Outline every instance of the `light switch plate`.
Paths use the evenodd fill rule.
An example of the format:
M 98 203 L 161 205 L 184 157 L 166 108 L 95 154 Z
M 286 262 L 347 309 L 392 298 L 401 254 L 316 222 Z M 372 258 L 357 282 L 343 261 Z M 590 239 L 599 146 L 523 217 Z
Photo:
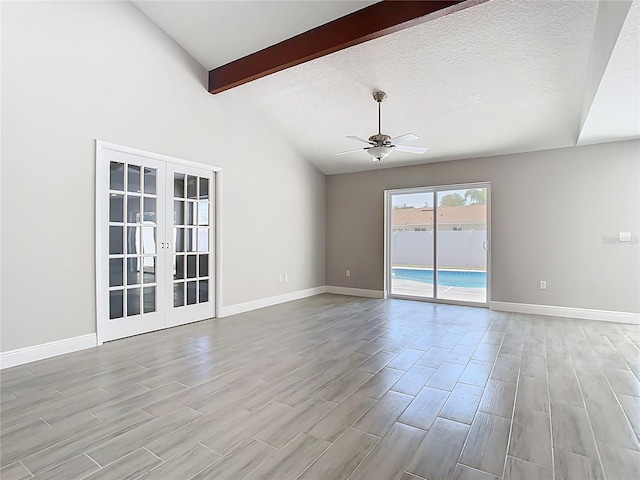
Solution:
M 632 236 L 631 232 L 619 232 L 619 242 L 631 242 L 632 240 Z

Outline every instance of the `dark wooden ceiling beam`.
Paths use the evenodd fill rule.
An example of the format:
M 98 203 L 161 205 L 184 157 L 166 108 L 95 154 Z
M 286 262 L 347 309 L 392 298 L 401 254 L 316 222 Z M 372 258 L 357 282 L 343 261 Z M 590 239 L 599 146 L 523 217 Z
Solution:
M 244 57 L 209 71 L 209 92 L 215 94 L 279 71 L 361 43 L 423 23 L 479 3 L 484 0 L 451 1 L 439 0 L 405 1 L 380 1 L 379 2 Z

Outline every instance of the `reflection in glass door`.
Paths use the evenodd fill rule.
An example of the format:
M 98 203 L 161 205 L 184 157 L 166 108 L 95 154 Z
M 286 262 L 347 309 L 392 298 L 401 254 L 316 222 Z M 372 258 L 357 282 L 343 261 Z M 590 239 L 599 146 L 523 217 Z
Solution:
M 472 184 L 452 187 L 437 187 L 392 191 L 388 192 L 388 222 L 387 227 L 388 243 L 387 278 L 388 292 L 390 296 L 439 300 L 451 303 L 487 305 L 488 299 L 488 208 L 489 184 Z
M 96 224 L 97 241 L 96 250 L 98 333 L 100 343 L 106 341 L 213 317 L 215 313 L 214 276 L 214 170 L 150 157 L 154 155 L 99 142 L 97 151 Z

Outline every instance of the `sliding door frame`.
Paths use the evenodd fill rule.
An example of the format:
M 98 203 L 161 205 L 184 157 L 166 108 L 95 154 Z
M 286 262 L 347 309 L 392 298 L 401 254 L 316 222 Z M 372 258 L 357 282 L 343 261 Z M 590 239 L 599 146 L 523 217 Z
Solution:
M 391 298 L 415 300 L 427 302 L 488 308 L 491 300 L 491 183 L 487 181 L 461 184 L 442 185 L 384 190 L 384 299 Z M 455 190 L 466 190 L 485 187 L 487 191 L 487 241 L 486 260 L 487 264 L 486 273 L 486 299 L 485 303 L 475 302 L 469 302 L 437 298 L 437 271 L 438 267 L 437 260 L 437 218 L 438 208 L 437 193 L 442 191 Z M 392 282 L 391 255 L 392 217 L 391 213 L 392 207 L 391 196 L 399 194 L 415 194 L 418 193 L 433 193 L 434 201 L 433 244 L 433 266 L 434 270 L 433 293 L 433 298 L 405 295 L 391 294 L 391 288 Z
M 155 160 L 204 169 L 213 172 L 214 204 L 213 214 L 214 218 L 214 244 L 213 248 L 214 262 L 214 288 L 215 296 L 213 317 L 219 318 L 222 313 L 221 279 L 222 275 L 222 169 L 219 167 L 137 149 L 104 141 L 96 140 L 95 175 L 96 183 L 94 187 L 95 195 L 95 235 L 96 301 L 96 320 L 97 342 L 100 346 L 105 340 L 101 338 L 98 323 L 101 313 L 108 309 L 108 301 L 101 290 L 104 286 L 98 280 L 102 275 L 105 267 L 102 257 L 105 247 L 101 233 L 102 223 L 108 216 L 108 206 L 104 202 L 104 188 L 98 185 L 97 173 L 105 151 L 111 151 L 124 153 Z

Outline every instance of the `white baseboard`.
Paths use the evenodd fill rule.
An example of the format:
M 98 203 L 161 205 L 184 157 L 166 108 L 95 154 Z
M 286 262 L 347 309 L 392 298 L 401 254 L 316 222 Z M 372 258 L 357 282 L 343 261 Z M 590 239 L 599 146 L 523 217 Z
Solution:
M 574 318 L 583 319 L 632 324 L 640 324 L 640 314 L 638 313 L 611 311 L 566 307 L 528 304 L 490 301 L 490 310 L 510 312 Z
M 0 353 L 0 369 L 3 369 L 48 358 L 97 346 L 97 335 L 95 333 L 85 335 L 22 348 Z
M 260 299 L 239 304 L 227 306 L 222 306 L 219 317 L 225 317 L 242 313 L 270 306 L 320 294 L 325 293 L 327 287 L 323 286 L 312 288 Z
M 384 298 L 384 292 L 376 290 L 353 288 L 348 287 L 332 286 L 326 286 L 326 293 L 354 296 L 364 297 L 371 298 Z

